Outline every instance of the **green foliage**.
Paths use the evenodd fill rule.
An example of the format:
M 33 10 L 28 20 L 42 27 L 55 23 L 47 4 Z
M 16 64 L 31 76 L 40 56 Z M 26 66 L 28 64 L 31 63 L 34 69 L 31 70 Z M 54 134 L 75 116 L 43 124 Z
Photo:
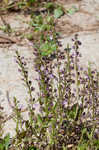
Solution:
M 30 24 L 34 27 L 34 31 L 39 33 L 41 32 L 40 36 L 41 35 L 40 49 L 39 47 L 39 49 L 42 56 L 47 56 L 51 54 L 57 50 L 57 46 L 56 42 L 53 38 L 55 35 L 55 33 L 53 33 L 54 25 L 54 21 L 52 16 L 48 15 L 43 19 L 44 18 L 40 15 L 38 16 L 32 16 L 33 18 Z M 52 32 L 52 35 L 49 35 L 49 32 Z M 46 35 L 45 33 L 46 31 Z M 52 36 L 52 40 L 51 38 Z
M 86 143 L 83 143 L 79 145 L 78 144 L 77 150 L 85 150 L 89 149 L 88 146 L 89 145 L 85 142 Z
M 26 33 L 26 38 L 29 40 L 33 40 L 33 34 L 31 33 L 27 34 Z
M 10 142 L 10 135 L 8 134 L 2 139 L 0 139 L 0 150 L 8 150 Z
M 27 0 L 31 3 L 37 2 L 36 1 L 36 0 Z
M 0 26 L 0 30 L 1 30 L 7 33 L 11 33 L 12 31 L 11 27 L 8 23 L 7 25 Z
M 57 50 L 57 44 L 56 46 L 55 42 L 51 41 L 52 42 L 46 41 L 44 42 L 46 43 L 42 43 L 40 49 L 41 55 L 43 56 L 47 56 L 51 54 Z
M 63 8 L 58 8 L 54 10 L 54 16 L 56 19 L 61 17 L 64 13 L 62 9 Z
M 3 128 L 2 130 L 3 126 L 3 122 L 4 116 L 2 111 L 3 109 L 4 108 L 0 106 L 0 137 L 2 137 L 3 133 Z
M 36 148 L 37 147 L 32 146 L 27 149 L 28 150 L 40 150 Z
M 68 8 L 67 13 L 71 15 L 75 14 L 78 10 L 75 6 L 71 6 L 73 7 L 69 9 Z
M 45 8 L 50 12 L 54 12 L 52 11 L 56 8 L 55 7 L 54 3 L 50 2 L 46 3 Z
M 67 114 L 68 118 L 69 119 L 76 120 L 77 121 L 81 116 L 83 111 L 83 107 L 82 109 L 78 104 L 75 104 L 71 107 L 73 108 L 68 108 Z
M 34 30 L 39 32 L 40 30 L 40 32 L 49 31 L 53 28 L 53 17 L 49 16 L 49 15 L 45 17 L 45 19 L 43 19 L 43 18 L 40 14 L 39 16 L 32 16 L 33 18 L 31 22 L 30 21 L 30 25 L 34 27 Z

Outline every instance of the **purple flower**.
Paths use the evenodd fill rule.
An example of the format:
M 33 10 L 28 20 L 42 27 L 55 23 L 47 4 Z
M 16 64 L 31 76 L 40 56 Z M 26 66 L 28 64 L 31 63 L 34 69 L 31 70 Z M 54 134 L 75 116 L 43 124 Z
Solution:
M 32 91 L 36 90 L 35 89 L 32 85 L 31 90 Z
M 67 100 L 64 100 L 63 102 L 63 106 L 66 106 L 67 104 Z
M 77 41 L 78 45 L 81 45 L 82 44 L 79 40 Z

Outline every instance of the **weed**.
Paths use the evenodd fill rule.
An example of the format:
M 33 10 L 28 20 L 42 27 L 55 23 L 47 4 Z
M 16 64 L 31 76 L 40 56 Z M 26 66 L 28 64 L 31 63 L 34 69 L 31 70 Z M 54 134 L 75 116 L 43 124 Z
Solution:
M 3 112 L 3 107 L 0 106 L 0 138 L 3 134 L 3 128 L 2 130 L 3 126 L 3 122 L 4 116 L 2 110 Z
M 14 114 L 13 118 L 16 123 L 16 133 L 15 137 L 13 137 L 11 145 L 9 147 L 9 135 L 8 135 L 2 139 L 0 145 L 2 150 L 14 147 L 15 150 L 71 150 L 69 149 L 78 150 L 98 150 L 99 144 L 98 135 L 96 131 L 98 128 L 98 112 L 99 82 L 99 73 L 96 69 L 92 69 L 91 64 L 86 69 L 81 66 L 79 60 L 81 56 L 79 52 L 79 47 L 82 43 L 78 40 L 78 34 L 76 34 L 72 40 L 74 46 L 70 47 L 68 43 L 67 46 L 64 50 L 61 50 L 61 44 L 58 40 L 58 37 L 55 28 L 55 21 L 53 16 L 49 16 L 52 10 L 53 12 L 55 7 L 52 3 L 48 3 L 45 7 L 49 10 L 47 14 L 32 15 L 31 25 L 35 32 L 39 33 L 39 37 L 35 41 L 34 45 L 35 65 L 35 71 L 38 72 L 38 77 L 35 79 L 39 86 L 38 99 L 33 96 L 34 91 L 36 93 L 35 89 L 33 86 L 33 81 L 30 80 L 28 74 L 27 63 L 24 57 L 20 55 L 18 51 L 16 51 L 16 62 L 19 67 L 19 71 L 22 76 L 22 80 L 27 88 L 27 91 L 30 99 L 26 100 L 27 104 L 28 118 L 26 121 L 22 116 L 22 112 L 18 105 L 18 101 L 16 97 L 14 97 L 14 106 L 13 108 Z M 62 12 L 60 8 L 57 8 L 60 10 L 55 10 L 54 14 L 57 18 L 61 16 Z M 39 106 L 39 113 L 35 113 L 35 103 L 37 108 Z M 29 3 L 35 3 L 38 1 L 29 1 Z
M 20 56 L 18 52 L 16 52 L 17 58 L 17 62 L 19 65 L 23 76 L 23 80 L 28 88 L 28 92 L 30 96 L 29 107 L 28 112 L 29 110 L 29 120 L 25 121 L 25 120 L 21 121 L 24 122 L 25 129 L 20 130 L 17 133 L 14 143 L 19 146 L 16 148 L 23 149 L 30 149 L 31 147 L 41 149 L 39 150 L 46 149 L 50 149 L 52 150 L 57 149 L 59 150 L 64 148 L 71 149 L 96 149 L 98 146 L 98 140 L 95 136 L 95 130 L 97 127 L 96 117 L 97 112 L 95 108 L 96 108 L 98 96 L 97 90 L 98 92 L 97 78 L 98 72 L 88 67 L 88 70 L 84 71 L 84 69 L 79 65 L 78 60 L 80 56 L 78 49 L 81 43 L 78 39 L 78 35 L 75 35 L 75 37 L 73 40 L 73 49 L 70 48 L 68 44 L 67 48 L 64 51 L 60 52 L 57 47 L 56 52 L 54 59 L 52 55 L 47 56 L 43 55 L 43 57 L 40 52 L 40 48 L 35 48 L 35 53 L 36 57 L 35 64 L 35 69 L 39 74 L 39 79 L 37 79 L 39 86 L 39 96 L 37 100 L 32 97 L 32 91 L 31 84 L 29 84 L 33 82 L 28 79 L 28 73 L 25 68 L 26 64 Z M 34 111 L 35 109 L 33 105 L 35 102 L 39 102 L 40 110 L 40 114 L 35 114 Z M 85 116 L 83 115 L 85 114 L 84 110 L 89 104 L 91 113 L 92 110 L 92 114 L 89 114 L 90 118 L 87 119 L 88 112 L 87 111 Z M 33 88 L 33 92 L 37 92 Z M 91 124 L 91 120 L 93 120 L 93 124 Z M 84 117 L 86 118 L 84 122 Z M 21 122 L 21 126 L 23 125 Z M 87 85 L 90 84 L 90 86 Z M 90 94 L 90 99 L 89 97 Z

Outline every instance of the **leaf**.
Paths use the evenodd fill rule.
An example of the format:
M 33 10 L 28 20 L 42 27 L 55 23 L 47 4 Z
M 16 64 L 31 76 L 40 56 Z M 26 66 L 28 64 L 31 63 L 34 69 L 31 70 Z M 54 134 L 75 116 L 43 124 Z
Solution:
M 86 134 L 87 130 L 86 128 L 83 128 L 82 133 L 82 135 Z
M 62 9 L 60 8 L 58 8 L 54 10 L 54 16 L 56 19 L 61 17 L 64 13 Z
M 40 125 L 41 124 L 43 123 L 42 118 L 40 114 L 37 115 L 37 119 Z
M 75 119 L 76 111 L 77 108 L 77 104 L 75 104 L 70 108 L 68 109 L 67 114 L 69 118 L 74 119 Z
M 82 143 L 77 146 L 77 150 L 87 150 L 88 149 L 89 150 L 88 145 L 87 143 L 82 141 Z
M 49 23 L 53 23 L 54 21 L 52 17 L 50 16 L 47 17 L 47 22 Z
M 36 148 L 37 147 L 32 146 L 31 147 L 30 146 L 28 150 L 40 150 Z
M 48 3 L 44 6 L 48 9 L 53 9 L 54 8 L 54 4 L 51 2 Z
M 71 15 L 73 15 L 73 10 L 71 9 L 70 8 L 67 12 Z
M 93 142 L 95 146 L 97 146 L 98 149 L 99 147 L 99 140 L 97 139 L 96 138 Z
M 40 50 L 41 48 L 41 55 L 43 56 L 47 56 L 52 53 L 52 52 L 56 50 L 57 46 L 55 43 L 52 42 L 54 41 L 50 42 L 46 41 L 43 45 L 42 43 Z
M 36 2 L 36 0 L 30 0 L 31 4 L 32 3 Z
M 10 142 L 10 134 L 8 134 L 3 138 L 5 139 L 0 139 L 0 150 L 8 150 Z
M 67 12 L 68 14 L 72 15 L 79 10 L 74 6 L 71 7 L 73 8 L 68 9 Z
M 32 4 L 36 2 L 36 0 L 28 0 L 27 2 L 27 6 L 31 7 Z
M 4 146 L 3 142 L 1 143 L 0 144 L 0 150 L 4 150 Z
M 10 134 L 7 134 L 4 138 L 4 140 L 5 150 L 9 150 L 8 149 L 10 142 Z
M 31 33 L 29 34 L 27 34 L 26 37 L 28 40 L 33 40 L 33 34 Z

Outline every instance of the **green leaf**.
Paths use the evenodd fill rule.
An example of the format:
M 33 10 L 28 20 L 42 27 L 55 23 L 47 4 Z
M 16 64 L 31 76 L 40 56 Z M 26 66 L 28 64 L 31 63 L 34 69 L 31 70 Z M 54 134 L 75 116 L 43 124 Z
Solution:
M 40 114 L 37 115 L 37 119 L 40 125 L 41 124 L 43 123 L 42 118 Z
M 37 147 L 32 146 L 31 147 L 30 146 L 28 150 L 40 150 L 36 148 Z
M 72 8 L 71 10 L 70 8 L 67 12 L 71 15 L 73 14 Z
M 41 51 L 41 55 L 43 56 L 47 56 L 57 49 L 57 45 L 54 43 L 52 42 L 54 41 L 50 42 L 46 41 L 45 43 L 41 45 L 40 49 Z
M 33 40 L 33 34 L 31 33 L 29 34 L 27 34 L 26 37 L 28 40 Z
M 54 8 L 54 4 L 51 2 L 48 3 L 44 6 L 48 9 L 53 9 Z
M 71 7 L 73 8 L 68 9 L 67 12 L 68 14 L 72 15 L 79 10 L 74 6 Z
M 3 142 L 1 143 L 0 141 L 0 150 L 4 150 L 4 146 Z
M 62 9 L 60 8 L 58 8 L 54 10 L 54 16 L 56 19 L 61 17 L 63 14 L 64 13 Z
M 0 139 L 0 150 L 8 150 L 10 142 L 10 134 L 8 134 L 3 138 L 5 139 Z
M 51 16 L 47 16 L 47 22 L 52 24 L 54 21 L 52 17 Z
M 85 127 L 82 131 L 82 135 L 84 135 L 87 131 L 87 129 Z
M 95 146 L 97 146 L 98 149 L 99 147 L 99 140 L 97 139 L 96 138 L 93 142 Z
M 85 148 L 89 148 L 88 147 L 87 143 L 82 143 L 84 144 L 78 145 L 77 150 L 88 150 Z
M 32 3 L 36 2 L 36 0 L 30 0 L 31 4 Z
M 4 141 L 5 145 L 4 143 L 5 147 L 5 150 L 9 150 L 8 149 L 10 142 L 10 134 L 8 134 L 4 137 Z
M 70 119 L 75 119 L 76 112 L 77 106 L 77 104 L 75 104 L 70 108 L 68 109 L 67 114 Z

